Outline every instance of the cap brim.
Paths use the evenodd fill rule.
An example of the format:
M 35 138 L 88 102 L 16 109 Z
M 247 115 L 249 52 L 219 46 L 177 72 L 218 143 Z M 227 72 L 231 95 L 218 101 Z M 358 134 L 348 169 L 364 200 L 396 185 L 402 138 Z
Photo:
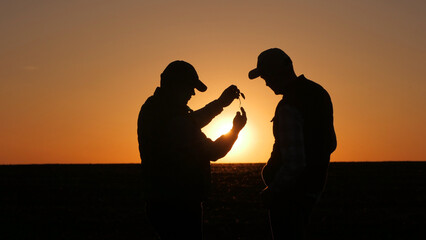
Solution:
M 249 79 L 254 79 L 260 76 L 260 72 L 258 68 L 254 68 L 256 69 L 251 70 L 248 75 Z
M 195 86 L 194 86 L 197 90 L 201 92 L 205 92 L 207 90 L 207 86 L 198 79 L 195 81 Z

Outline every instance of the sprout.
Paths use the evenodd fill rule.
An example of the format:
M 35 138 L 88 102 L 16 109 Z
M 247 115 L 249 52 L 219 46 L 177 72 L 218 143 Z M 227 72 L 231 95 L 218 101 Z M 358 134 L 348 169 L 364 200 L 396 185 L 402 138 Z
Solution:
M 241 92 L 240 91 L 240 96 L 244 99 L 245 99 L 245 95 Z M 239 108 L 241 108 L 241 101 L 240 97 L 238 97 L 239 103 Z

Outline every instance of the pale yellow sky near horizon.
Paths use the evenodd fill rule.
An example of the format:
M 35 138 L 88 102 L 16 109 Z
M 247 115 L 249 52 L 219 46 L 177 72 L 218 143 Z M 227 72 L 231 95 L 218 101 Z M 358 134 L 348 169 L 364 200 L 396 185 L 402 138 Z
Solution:
M 0 2 L 0 133 L 0 164 L 85 163 L 140 163 L 137 144 L 136 121 L 140 106 L 159 84 L 159 75 L 170 61 L 181 59 L 192 64 L 208 88 L 207 93 L 197 93 L 188 104 L 196 110 L 219 96 L 229 84 L 236 84 L 248 98 L 241 103 L 248 113 L 248 123 L 236 145 L 226 157 L 217 162 L 266 162 L 273 145 L 271 117 L 281 96 L 275 96 L 261 79 L 248 80 L 247 72 L 255 67 L 258 54 L 267 48 L 278 47 L 286 51 L 293 60 L 296 72 L 320 84 L 327 89 L 333 99 L 338 147 L 331 161 L 371 161 L 426 160 L 425 144 L 426 140 L 426 93 L 425 68 L 426 46 L 426 1 L 402 1 L 266 1 L 144 1 L 131 0 L 61 1 L 45 0 L 37 1 L 16 1 L 6 0 Z M 238 108 L 237 100 L 203 130 L 213 140 L 229 124 Z

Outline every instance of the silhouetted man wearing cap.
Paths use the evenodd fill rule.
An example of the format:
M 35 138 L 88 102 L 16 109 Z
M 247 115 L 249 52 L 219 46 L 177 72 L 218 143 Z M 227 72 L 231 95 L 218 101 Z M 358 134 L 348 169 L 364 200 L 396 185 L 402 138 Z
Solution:
M 226 134 L 213 141 L 208 138 L 202 133 L 201 128 L 208 124 L 214 117 L 222 112 L 223 108 L 228 106 L 241 95 L 239 89 L 233 85 L 226 89 L 218 99 L 208 104 L 200 110 L 193 111 L 186 105 L 192 95 L 195 95 L 194 89 L 203 92 L 208 88 L 199 79 L 197 73 L 192 65 L 183 61 L 174 61 L 168 65 L 162 74 L 160 86 L 155 90 L 154 95 L 148 98 L 140 110 L 138 121 L 138 134 L 139 148 L 145 185 L 144 189 L 147 199 L 146 211 L 148 217 L 161 239 L 202 239 L 202 202 L 205 198 L 210 185 L 210 161 L 215 161 L 223 157 L 229 152 L 237 138 L 240 131 L 245 125 L 247 120 L 245 112 L 241 107 L 242 115 L 238 112 L 233 121 L 233 128 Z
M 318 84 L 306 78 L 302 75 L 298 76 L 294 73 L 292 62 L 288 55 L 280 49 L 274 48 L 262 52 L 258 58 L 257 67 L 248 73 L 251 80 L 260 76 L 265 81 L 266 85 L 278 95 L 283 95 L 283 99 L 278 103 L 273 120 L 273 132 L 275 140 L 271 156 L 262 171 L 262 178 L 267 187 L 262 192 L 262 197 L 265 204 L 269 209 L 269 214 L 272 233 L 274 239 L 304 239 L 307 225 L 314 205 L 319 199 L 325 185 L 330 156 L 336 147 L 336 138 L 333 123 L 333 111 L 331 99 L 327 91 Z

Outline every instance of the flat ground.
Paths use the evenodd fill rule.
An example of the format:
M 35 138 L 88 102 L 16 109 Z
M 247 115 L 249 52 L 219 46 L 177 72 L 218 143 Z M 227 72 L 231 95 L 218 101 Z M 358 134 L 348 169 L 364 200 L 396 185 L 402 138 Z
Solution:
M 122 165 L 40 165 L 0 166 L 0 239 L 156 239 L 154 234 L 145 216 L 143 196 L 140 190 L 140 164 L 124 164 Z M 409 163 L 404 161 L 395 163 L 331 163 L 328 181 L 322 200 L 313 213 L 308 239 L 426 239 L 426 162 Z M 212 166 L 213 182 L 211 196 L 204 206 L 205 239 L 270 239 L 266 210 L 260 205 L 259 193 L 264 187 L 260 178 L 260 171 L 263 164 L 216 164 Z

